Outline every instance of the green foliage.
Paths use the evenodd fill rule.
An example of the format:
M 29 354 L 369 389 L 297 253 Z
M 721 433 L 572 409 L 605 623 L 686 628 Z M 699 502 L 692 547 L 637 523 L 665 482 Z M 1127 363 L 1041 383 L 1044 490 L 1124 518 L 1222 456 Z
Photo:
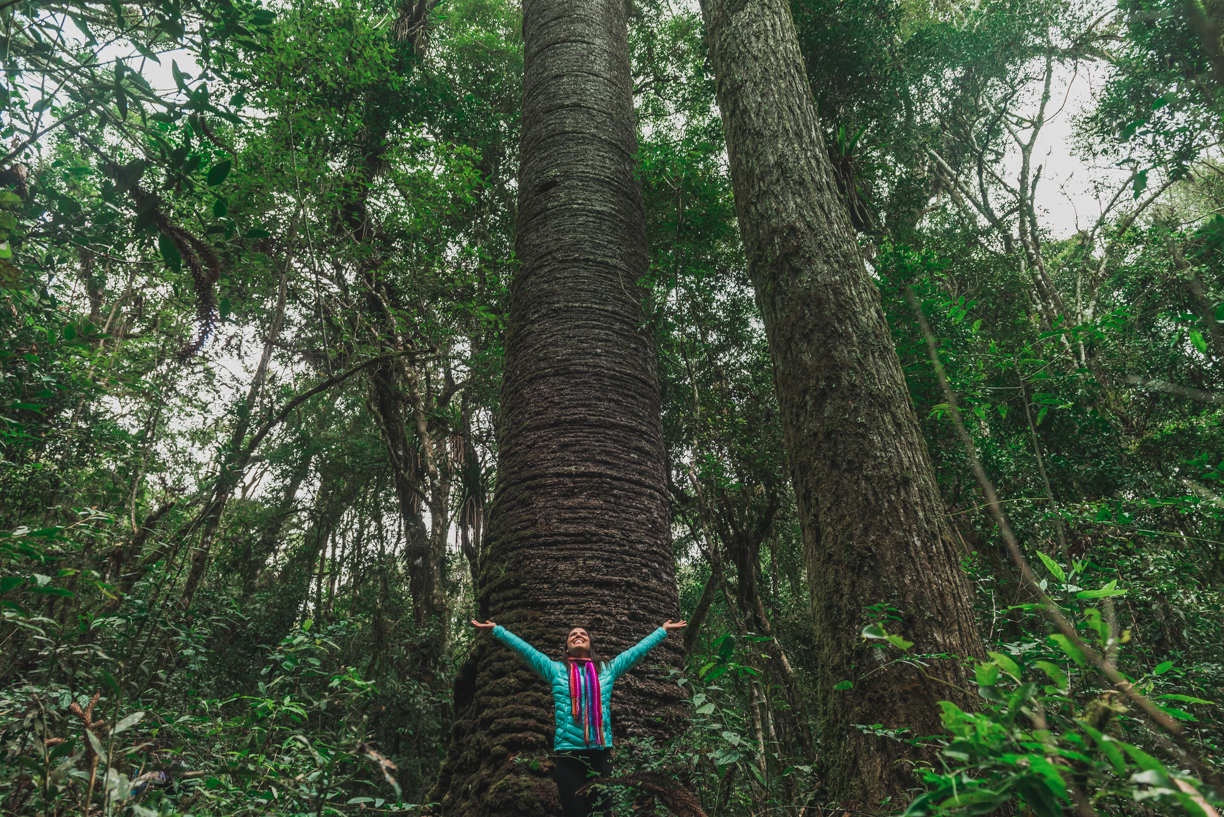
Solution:
M 1017 800 L 1033 813 L 1047 817 L 1077 812 L 1125 813 L 1132 803 L 1161 811 L 1207 817 L 1222 800 L 1212 787 L 1182 768 L 1184 758 L 1161 759 L 1170 746 L 1151 719 L 1135 712 L 1134 703 L 1087 664 L 1084 653 L 1063 634 L 1055 633 L 1042 640 L 1003 643 L 973 668 L 980 706 L 968 712 L 949 701 L 941 701 L 947 735 L 927 739 L 940 748 L 942 768 L 920 770 L 927 791 L 911 801 L 904 815 L 991 814 Z M 1039 554 L 1058 584 L 1050 590 L 1053 598 L 1107 599 L 1102 608 L 1079 606 L 1074 620 L 1083 640 L 1114 664 L 1125 645 L 1133 645 L 1131 630 L 1119 631 L 1112 598 L 1126 594 L 1112 583 L 1095 590 L 1082 590 L 1069 582 L 1087 566 L 1079 562 L 1069 576 L 1053 559 Z M 1152 700 L 1163 713 L 1180 721 L 1197 722 L 1198 717 L 1172 703 L 1190 704 L 1206 713 L 1219 708 L 1216 702 L 1184 693 L 1185 681 L 1163 678 L 1175 665 L 1169 660 L 1127 679 L 1128 688 Z M 906 653 L 912 645 L 876 625 L 864 630 L 865 637 L 886 639 Z M 1021 605 L 1037 612 L 1042 605 Z M 1037 617 L 1034 630 L 1042 629 L 1041 618 Z M 922 663 L 902 657 L 918 669 Z
M 706 813 L 736 813 L 745 808 L 783 808 L 811 797 L 817 784 L 814 765 L 793 754 L 793 747 L 778 739 L 778 729 L 771 719 L 787 715 L 783 688 L 763 683 L 762 665 L 770 659 L 761 647 L 768 639 L 757 636 L 738 637 L 725 633 L 714 640 L 711 655 L 692 656 L 691 665 L 698 671 L 676 680 L 690 695 L 692 710 L 688 731 L 664 751 L 656 749 L 651 764 L 643 764 L 641 751 L 633 753 L 634 768 L 661 769 L 691 778 Z
M 229 814 L 256 812 L 272 807 L 297 813 L 339 814 L 360 811 L 363 803 L 390 811 L 405 810 L 394 764 L 366 743 L 370 715 L 377 710 L 378 690 L 356 668 L 337 664 L 342 643 L 356 637 L 362 622 L 340 621 L 321 632 L 310 633 L 309 621 L 262 657 L 258 694 L 217 699 L 191 694 L 177 707 L 168 691 L 140 690 L 139 676 L 98 647 L 87 648 L 88 658 L 66 677 L 38 679 L 0 695 L 6 714 L 0 725 L 6 753 L 16 761 L 5 777 L 5 809 L 12 812 L 53 813 L 80 800 L 95 785 L 105 810 L 138 815 L 185 812 Z M 216 656 L 190 657 L 202 644 L 183 633 L 179 646 L 196 673 L 216 671 Z M 91 631 L 104 640 L 119 623 L 96 622 Z M 213 626 L 241 623 L 220 618 Z
M 966 712 L 944 701 L 944 722 L 951 736 L 940 741 L 946 768 L 922 772 L 929 791 L 912 801 L 906 815 L 991 813 L 1016 797 L 1038 815 L 1059 815 L 1085 802 L 1109 814 L 1124 810 L 1130 802 L 1167 812 L 1205 816 L 1220 800 L 1211 788 L 1169 761 L 1162 761 L 1139 746 L 1159 742 L 1146 719 L 1132 717 L 1124 698 L 1088 673 L 1077 671 L 1084 663 L 1060 636 L 1052 636 L 1063 655 L 1030 646 L 1012 655 L 991 652 L 992 661 L 977 665 L 978 695 L 986 701 L 979 712 Z M 1149 695 L 1161 688 L 1155 677 L 1171 667 L 1170 663 L 1134 680 L 1136 688 Z M 1175 692 L 1153 697 L 1213 707 L 1213 702 Z M 1100 625 L 1101 611 L 1090 607 L 1082 618 L 1090 632 Z M 1160 708 L 1180 719 L 1195 720 L 1190 713 L 1162 704 Z M 1107 649 L 1111 637 L 1106 627 L 1095 638 L 1098 648 Z M 1032 660 L 1043 654 L 1052 660 Z

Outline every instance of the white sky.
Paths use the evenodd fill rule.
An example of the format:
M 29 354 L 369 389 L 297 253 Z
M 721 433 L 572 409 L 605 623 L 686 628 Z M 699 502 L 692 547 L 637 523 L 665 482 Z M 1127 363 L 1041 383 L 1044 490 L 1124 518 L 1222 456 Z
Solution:
M 1037 191 L 1037 204 L 1042 226 L 1049 230 L 1052 238 L 1063 239 L 1092 226 L 1106 205 L 1109 197 L 1102 199 L 1093 189 L 1115 190 L 1130 183 L 1130 168 L 1109 166 L 1087 166 L 1082 159 L 1072 154 L 1074 119 L 1093 108 L 1095 93 L 1103 79 L 1101 67 L 1081 65 L 1075 74 L 1065 66 L 1052 84 L 1047 120 L 1034 150 L 1032 162 L 1043 166 L 1042 175 Z M 1019 150 L 1011 150 L 1007 164 L 1011 179 L 1018 178 L 1020 166 Z M 1027 113 L 1035 117 L 1038 108 L 1037 100 L 1033 100 Z

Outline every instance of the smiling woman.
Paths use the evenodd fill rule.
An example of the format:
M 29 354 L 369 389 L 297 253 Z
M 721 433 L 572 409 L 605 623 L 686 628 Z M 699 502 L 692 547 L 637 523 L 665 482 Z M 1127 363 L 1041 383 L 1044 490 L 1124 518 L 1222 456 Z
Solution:
M 585 628 L 575 627 L 567 634 L 564 661 L 554 661 L 491 620 L 483 623 L 472 620 L 472 624 L 480 630 L 491 631 L 494 637 L 513 650 L 551 685 L 555 704 L 554 771 L 563 817 L 580 817 L 598 813 L 611 814 L 611 803 L 598 791 L 579 792 L 593 778 L 610 776 L 612 736 L 610 710 L 612 688 L 617 679 L 637 665 L 670 631 L 684 628 L 688 622 L 669 620 L 628 650 L 624 651 L 609 663 L 600 662 L 593 652 L 590 635 Z

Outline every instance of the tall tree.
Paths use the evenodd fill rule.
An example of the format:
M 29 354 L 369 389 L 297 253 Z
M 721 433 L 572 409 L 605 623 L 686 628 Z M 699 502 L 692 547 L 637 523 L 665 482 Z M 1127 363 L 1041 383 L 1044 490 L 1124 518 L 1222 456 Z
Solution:
M 859 637 L 864 626 L 884 621 L 926 654 L 981 655 L 982 648 L 973 615 L 969 585 L 960 568 L 930 462 L 876 288 L 865 267 L 825 149 L 786 0 L 703 0 L 702 6 L 727 144 L 736 208 L 749 266 L 770 347 L 790 468 L 800 515 L 812 598 L 818 673 L 814 696 L 822 731 L 822 753 L 831 793 L 843 802 L 873 808 L 891 796 L 893 808 L 915 782 L 904 759 L 915 760 L 919 751 L 899 741 L 858 730 L 856 724 L 882 724 L 885 729 L 908 728 L 923 736 L 942 731 L 938 701 L 956 695 L 943 682 L 959 685 L 963 678 L 955 660 L 933 659 L 925 670 L 898 662 Z
M 576 4 L 561 0 L 524 0 L 525 61 L 516 254 L 522 264 L 512 283 L 506 330 L 505 371 L 498 424 L 499 474 L 477 591 L 479 611 L 559 658 L 568 628 L 587 626 L 601 655 L 612 656 L 679 612 L 664 476 L 664 455 L 655 352 L 643 319 L 641 282 L 648 270 L 642 199 L 635 166 L 637 145 L 624 3 L 613 0 Z M 514 763 L 519 754 L 542 756 L 552 748 L 553 708 L 549 690 L 508 650 L 481 639 L 456 680 L 456 718 L 451 749 L 435 794 L 447 815 L 541 815 L 558 810 L 549 764 Z M 680 689 L 649 670 L 618 685 L 613 700 L 617 738 L 668 731 L 679 717 Z M 665 644 L 657 661 L 679 666 L 679 639 Z

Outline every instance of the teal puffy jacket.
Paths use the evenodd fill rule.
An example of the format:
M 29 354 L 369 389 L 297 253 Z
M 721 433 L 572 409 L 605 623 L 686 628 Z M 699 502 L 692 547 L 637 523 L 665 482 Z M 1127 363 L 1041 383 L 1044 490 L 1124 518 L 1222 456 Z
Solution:
M 564 663 L 552 660 L 498 624 L 493 631 L 494 636 L 521 656 L 543 679 L 551 684 L 555 707 L 556 728 L 554 738 L 554 751 L 580 750 L 598 748 L 593 744 L 585 744 L 582 727 L 574 719 L 570 695 L 568 672 Z M 610 701 L 613 685 L 618 678 L 638 664 L 652 648 L 664 640 L 668 632 L 660 627 L 633 647 L 617 656 L 610 664 L 600 664 L 599 678 L 604 727 L 604 746 L 612 747 Z

